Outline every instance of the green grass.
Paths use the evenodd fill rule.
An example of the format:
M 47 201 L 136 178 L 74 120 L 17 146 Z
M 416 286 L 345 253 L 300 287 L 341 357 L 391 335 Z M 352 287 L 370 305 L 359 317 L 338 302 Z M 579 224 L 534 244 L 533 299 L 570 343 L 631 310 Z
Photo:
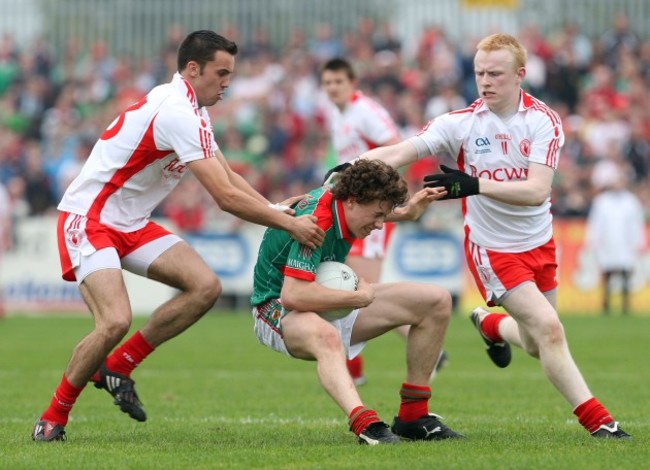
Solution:
M 133 374 L 150 419 L 145 424 L 132 421 L 115 406 L 106 392 L 88 387 L 76 404 L 67 427 L 68 442 L 34 444 L 29 437 L 33 422 L 45 408 L 75 344 L 93 326 L 89 318 L 59 316 L 38 318 L 10 317 L 0 321 L 0 469 L 41 468 L 63 469 L 90 468 L 122 469 L 239 468 L 327 469 L 332 468 L 457 468 L 488 469 L 551 468 L 555 469 L 646 468 L 650 459 L 650 431 L 648 345 L 650 318 L 567 317 L 563 319 L 574 356 L 593 391 L 635 438 L 629 442 L 594 440 L 579 426 L 568 405 L 545 379 L 537 362 L 516 349 L 511 367 L 501 370 L 491 365 L 473 328 L 465 318 L 454 316 L 445 344 L 451 361 L 434 382 L 431 410 L 443 416 L 448 425 L 468 438 L 459 442 L 407 443 L 397 446 L 368 448 L 356 445 L 343 415 L 319 386 L 313 363 L 289 359 L 259 345 L 253 335 L 251 318 L 246 314 L 214 313 L 160 349 Z M 369 383 L 360 389 L 364 401 L 389 422 L 398 408 L 398 392 L 403 376 L 403 342 L 396 334 L 389 334 L 369 344 L 364 352 Z

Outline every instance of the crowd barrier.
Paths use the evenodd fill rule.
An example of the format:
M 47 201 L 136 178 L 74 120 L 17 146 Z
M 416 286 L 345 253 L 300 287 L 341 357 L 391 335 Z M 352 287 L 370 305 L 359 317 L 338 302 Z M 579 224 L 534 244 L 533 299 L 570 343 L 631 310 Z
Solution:
M 16 226 L 16 245 L 12 251 L 5 253 L 0 268 L 0 278 L 3 289 L 6 309 L 9 314 L 42 314 L 66 312 L 85 312 L 86 308 L 74 283 L 63 281 L 60 276 L 60 267 L 56 243 L 56 218 L 52 217 L 28 218 Z M 463 255 L 461 234 L 453 231 L 423 231 L 418 224 L 403 223 L 398 225 L 394 233 L 382 274 L 382 281 L 408 280 L 435 283 L 448 289 L 459 298 L 461 311 L 467 311 L 483 303 L 466 269 Z M 585 221 L 559 221 L 554 223 L 559 259 L 559 279 L 558 306 L 561 314 L 597 314 L 600 308 L 599 274 L 594 256 L 583 247 Z M 235 233 L 203 233 L 184 236 L 221 278 L 224 294 L 242 297 L 250 296 L 254 264 L 264 228 L 251 224 L 245 224 Z M 146 315 L 175 293 L 173 289 L 156 282 L 127 273 L 125 277 L 134 313 Z M 647 315 L 650 311 L 650 251 L 640 257 L 632 281 L 633 290 L 632 313 Z

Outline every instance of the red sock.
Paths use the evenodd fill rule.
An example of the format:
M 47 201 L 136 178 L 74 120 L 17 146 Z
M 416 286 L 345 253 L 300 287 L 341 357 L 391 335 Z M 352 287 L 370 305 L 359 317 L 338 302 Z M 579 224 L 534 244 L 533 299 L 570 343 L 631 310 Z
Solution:
M 591 433 L 595 432 L 602 424 L 606 424 L 614 420 L 605 407 L 594 397 L 593 397 L 577 406 L 573 412 L 578 418 L 580 424 Z
M 129 377 L 131 373 L 154 349 L 146 340 L 142 335 L 140 331 L 136 331 L 136 333 L 124 343 L 113 351 L 113 352 L 106 360 L 106 367 L 111 371 L 116 372 Z
M 360 406 L 358 406 L 352 410 L 349 416 L 349 420 L 350 430 L 357 436 L 369 425 L 376 422 L 381 422 L 377 414 L 374 410 Z
M 428 402 L 431 396 L 431 390 L 429 386 L 423 386 L 403 383 L 400 392 L 401 401 L 398 416 L 401 421 L 414 421 L 428 414 Z
M 363 376 L 363 359 L 361 355 L 358 355 L 353 358 L 347 360 L 347 367 L 350 374 L 352 378 L 359 378 Z
M 489 339 L 496 342 L 502 342 L 503 339 L 499 332 L 498 327 L 500 322 L 508 316 L 505 314 L 490 313 L 484 317 L 481 323 L 481 329 L 484 335 Z
M 68 416 L 77 398 L 85 386 L 80 387 L 76 387 L 69 383 L 65 375 L 56 389 L 52 398 L 50 405 L 41 416 L 41 419 L 51 421 L 62 425 L 66 425 L 68 421 Z

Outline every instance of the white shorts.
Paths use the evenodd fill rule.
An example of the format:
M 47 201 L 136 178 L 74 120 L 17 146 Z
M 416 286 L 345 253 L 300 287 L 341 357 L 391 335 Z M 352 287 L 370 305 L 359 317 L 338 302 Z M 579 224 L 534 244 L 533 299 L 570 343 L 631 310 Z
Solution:
M 89 274 L 102 269 L 125 269 L 138 275 L 146 277 L 149 266 L 164 252 L 182 239 L 151 221 L 142 229 L 132 232 L 121 232 L 78 215 L 61 212 L 57 230 L 63 278 L 69 281 L 76 281 L 79 285 Z
M 275 351 L 291 356 L 286 347 L 281 330 L 280 321 L 283 316 L 287 313 L 281 305 L 278 299 L 270 300 L 253 308 L 252 313 L 254 321 L 254 332 L 259 342 Z M 359 309 L 355 309 L 351 313 L 344 317 L 330 322 L 338 331 L 348 359 L 352 359 L 361 353 L 366 343 L 363 342 L 352 345 L 350 344 L 353 326 L 359 313 Z

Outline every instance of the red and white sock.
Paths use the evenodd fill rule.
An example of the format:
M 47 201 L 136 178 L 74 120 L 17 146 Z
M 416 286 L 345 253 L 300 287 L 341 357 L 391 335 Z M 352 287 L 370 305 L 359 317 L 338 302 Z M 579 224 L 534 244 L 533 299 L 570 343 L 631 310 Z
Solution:
M 69 414 L 76 400 L 85 386 L 77 387 L 69 383 L 69 382 L 64 374 L 60 383 L 56 389 L 52 398 L 50 405 L 41 416 L 41 419 L 54 422 L 65 426 L 68 421 Z

